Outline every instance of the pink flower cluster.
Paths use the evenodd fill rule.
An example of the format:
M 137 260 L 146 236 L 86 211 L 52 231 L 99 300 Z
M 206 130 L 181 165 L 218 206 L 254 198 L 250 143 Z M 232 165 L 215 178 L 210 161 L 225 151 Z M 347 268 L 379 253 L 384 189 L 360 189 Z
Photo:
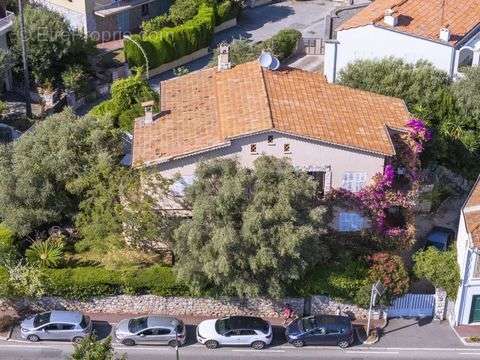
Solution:
M 424 149 L 424 144 L 432 139 L 432 135 L 430 131 L 422 120 L 413 118 L 408 121 L 406 125 L 408 129 L 412 143 L 412 151 L 416 154 L 420 154 Z

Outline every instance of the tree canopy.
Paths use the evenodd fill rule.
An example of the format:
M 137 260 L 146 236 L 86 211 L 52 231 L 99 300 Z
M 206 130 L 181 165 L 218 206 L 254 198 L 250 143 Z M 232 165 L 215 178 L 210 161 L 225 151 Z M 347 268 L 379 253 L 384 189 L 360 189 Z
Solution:
M 91 176 L 102 176 L 96 172 L 100 166 L 110 166 L 117 162 L 122 149 L 120 134 L 107 119 L 100 121 L 91 117 L 78 117 L 68 110 L 62 113 L 54 115 L 35 125 L 16 142 L 2 147 L 0 153 L 0 216 L 6 225 L 22 237 L 34 230 L 53 223 L 70 219 L 75 213 L 79 203 L 91 188 Z
M 317 183 L 305 173 L 298 171 L 285 159 L 263 156 L 256 160 L 252 169 L 242 168 L 236 160 L 218 160 L 199 164 L 195 173 L 196 179 L 186 191 L 186 202 L 192 207 L 192 218 L 183 222 L 175 233 L 175 252 L 178 257 L 176 269 L 179 279 L 188 284 L 193 292 L 207 292 L 241 296 L 251 296 L 268 295 L 274 297 L 284 296 L 291 284 L 301 278 L 309 266 L 321 263 L 329 257 L 327 248 L 320 236 L 324 229 L 323 217 L 324 209 L 317 204 L 316 197 Z
M 455 247 L 453 246 L 447 251 L 440 251 L 434 247 L 430 247 L 423 251 L 416 253 L 414 257 L 415 264 L 413 270 L 415 275 L 419 278 L 423 278 L 429 280 L 434 286 L 444 288 L 451 299 L 455 299 L 460 281 L 460 276 L 457 261 L 457 257 Z
M 76 64 L 81 64 L 87 67 L 87 55 L 91 54 L 94 50 L 94 45 L 81 33 L 72 29 L 65 19 L 59 14 L 40 6 L 27 5 L 24 9 L 25 27 L 25 36 L 28 50 L 27 55 L 30 70 L 35 81 L 40 84 L 44 84 L 49 83 L 53 85 L 57 82 L 61 82 L 61 73 L 69 66 Z M 21 71 L 21 52 L 20 31 L 18 19 L 16 19 L 12 33 L 12 51 L 15 57 L 17 65 L 17 71 Z

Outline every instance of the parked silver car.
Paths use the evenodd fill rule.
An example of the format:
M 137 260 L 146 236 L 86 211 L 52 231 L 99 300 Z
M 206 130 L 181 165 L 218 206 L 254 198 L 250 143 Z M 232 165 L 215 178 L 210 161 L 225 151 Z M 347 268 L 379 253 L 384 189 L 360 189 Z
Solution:
M 185 327 L 182 321 L 172 317 L 168 317 L 153 315 L 141 317 L 121 320 L 115 329 L 115 338 L 124 345 L 131 346 L 138 344 L 163 344 L 172 346 L 172 347 L 184 345 L 186 340 L 186 332 Z
M 22 321 L 21 326 L 21 337 L 30 341 L 35 342 L 42 340 L 66 340 L 75 342 L 79 342 L 92 332 L 92 324 L 90 318 L 79 312 L 69 311 L 52 311 L 38 314 Z

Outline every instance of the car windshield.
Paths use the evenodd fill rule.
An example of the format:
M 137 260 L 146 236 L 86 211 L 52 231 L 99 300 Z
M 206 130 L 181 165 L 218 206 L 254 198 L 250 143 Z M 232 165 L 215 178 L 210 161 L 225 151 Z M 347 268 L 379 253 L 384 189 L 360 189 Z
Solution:
M 131 333 L 136 333 L 146 328 L 147 328 L 147 317 L 141 317 L 143 318 L 138 318 L 132 319 L 129 321 L 128 328 Z
M 230 330 L 231 330 L 231 325 L 229 317 L 224 319 L 221 319 L 217 320 L 215 324 L 215 328 L 216 332 L 220 334 L 224 334 Z
M 42 313 L 35 316 L 33 323 L 34 327 L 36 328 L 38 327 L 46 324 L 49 323 L 51 314 L 52 313 L 48 312 L 46 313 Z
M 314 317 L 308 317 L 301 320 L 304 331 L 307 332 L 312 330 L 316 328 L 316 321 Z
M 83 316 L 81 321 L 80 326 L 83 330 L 84 329 L 88 326 L 90 319 L 88 316 Z

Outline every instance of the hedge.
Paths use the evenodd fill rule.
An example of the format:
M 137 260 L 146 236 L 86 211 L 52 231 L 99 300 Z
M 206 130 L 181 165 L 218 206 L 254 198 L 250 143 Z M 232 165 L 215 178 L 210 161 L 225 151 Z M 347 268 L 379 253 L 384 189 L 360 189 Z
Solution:
M 127 269 L 114 271 L 96 267 L 84 267 L 60 269 L 43 269 L 47 279 L 46 289 L 48 294 L 69 299 L 78 299 L 82 300 L 89 299 L 93 297 L 108 296 L 122 294 L 152 294 L 162 296 L 183 296 L 188 295 L 188 291 L 185 285 L 177 283 L 171 268 L 159 265 L 155 265 L 151 267 L 143 269 Z
M 216 11 L 216 25 L 219 25 L 238 16 L 240 12 L 241 7 L 240 9 L 239 3 L 235 2 L 231 0 L 226 0 L 218 5 L 217 4 Z
M 213 36 L 215 24 L 215 10 L 214 6 L 206 4 L 201 4 L 197 15 L 192 19 L 176 27 L 169 27 L 161 29 L 160 31 L 142 35 L 132 35 L 132 39 L 140 44 L 146 53 L 149 63 L 149 68 L 152 69 L 192 53 L 209 45 Z M 124 49 L 125 56 L 130 66 L 145 66 L 145 60 L 141 50 L 131 41 L 126 41 Z

